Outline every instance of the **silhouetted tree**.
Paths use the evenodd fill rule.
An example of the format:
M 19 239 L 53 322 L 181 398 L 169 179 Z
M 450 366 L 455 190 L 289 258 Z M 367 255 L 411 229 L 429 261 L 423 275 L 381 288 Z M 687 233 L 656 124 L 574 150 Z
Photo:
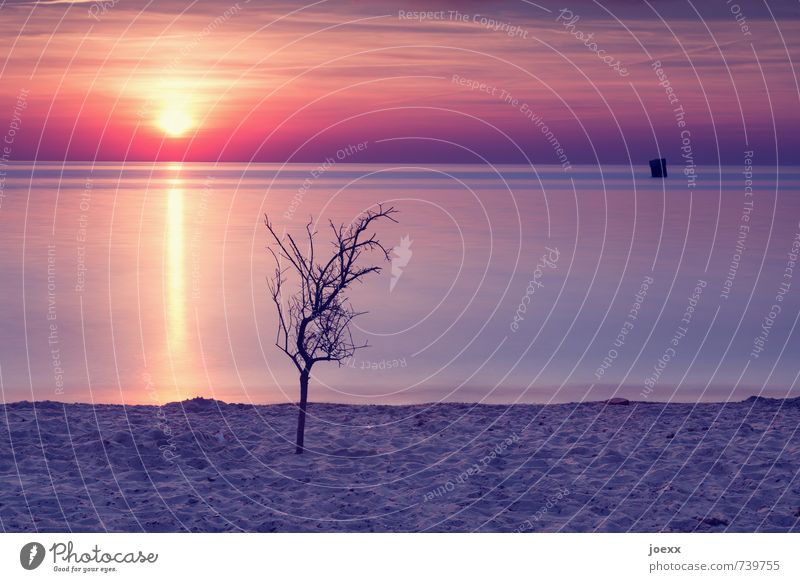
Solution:
M 392 216 L 398 212 L 392 207 L 385 209 L 379 205 L 378 209 L 366 212 L 349 225 L 329 225 L 333 236 L 331 252 L 321 257 L 315 243 L 318 232 L 312 229 L 313 218 L 305 227 L 305 241 L 298 241 L 291 235 L 279 236 L 266 214 L 265 224 L 275 244 L 268 248 L 276 261 L 275 273 L 268 281 L 269 291 L 277 309 L 278 323 L 276 346 L 290 358 L 299 372 L 300 398 L 295 453 L 300 454 L 304 449 L 304 436 L 309 380 L 312 367 L 316 362 L 335 361 L 340 365 L 360 348 L 367 347 L 368 343 L 356 344 L 352 336 L 350 325 L 354 318 L 364 313 L 353 310 L 346 293 L 352 283 L 360 281 L 367 275 L 382 271 L 379 265 L 361 265 L 359 261 L 363 254 L 372 251 L 380 252 L 383 260 L 389 260 L 389 252 L 370 231 L 375 221 L 386 219 L 397 222 Z M 299 282 L 293 293 L 284 293 L 287 272 L 293 273 Z

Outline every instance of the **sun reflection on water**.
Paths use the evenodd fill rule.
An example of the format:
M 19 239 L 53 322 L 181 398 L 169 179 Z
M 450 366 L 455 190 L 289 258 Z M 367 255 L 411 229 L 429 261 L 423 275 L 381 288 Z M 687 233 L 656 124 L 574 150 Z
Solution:
M 181 395 L 186 387 L 179 384 L 187 357 L 187 329 L 185 253 L 184 210 L 184 192 L 180 185 L 180 179 L 175 179 L 168 193 L 167 204 L 165 240 L 166 259 L 165 263 L 166 301 L 167 344 L 176 391 Z

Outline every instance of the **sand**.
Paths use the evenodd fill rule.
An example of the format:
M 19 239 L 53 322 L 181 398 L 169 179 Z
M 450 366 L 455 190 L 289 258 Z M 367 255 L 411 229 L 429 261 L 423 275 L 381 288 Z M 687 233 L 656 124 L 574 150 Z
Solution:
M 251 406 L 198 399 L 158 407 L 19 402 L 0 406 L 0 527 L 7 532 L 335 531 L 636 532 L 773 532 L 800 531 L 800 399 L 754 399 L 726 404 L 602 403 L 498 406 L 457 404 L 393 406 L 310 405 L 305 455 L 292 454 L 296 412 L 292 405 Z

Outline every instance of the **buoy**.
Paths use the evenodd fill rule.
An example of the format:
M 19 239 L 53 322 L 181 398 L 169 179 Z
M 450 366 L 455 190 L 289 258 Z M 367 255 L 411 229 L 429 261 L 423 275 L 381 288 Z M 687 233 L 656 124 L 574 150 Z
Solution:
M 651 170 L 651 178 L 666 178 L 668 174 L 667 173 L 667 162 L 665 158 L 661 158 L 659 159 L 654 159 L 649 162 Z

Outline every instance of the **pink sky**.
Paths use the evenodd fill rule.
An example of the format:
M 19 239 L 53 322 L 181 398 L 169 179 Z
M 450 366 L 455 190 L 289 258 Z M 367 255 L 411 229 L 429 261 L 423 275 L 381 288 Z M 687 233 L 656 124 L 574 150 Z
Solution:
M 526 155 L 538 163 L 558 163 L 553 145 L 524 113 L 527 107 L 545 123 L 574 163 L 640 161 L 660 153 L 680 158 L 681 130 L 651 64 L 658 59 L 685 112 L 697 163 L 740 163 L 745 149 L 756 150 L 755 163 L 800 163 L 800 123 L 796 63 L 800 61 L 797 2 L 770 2 L 771 14 L 760 3 L 742 1 L 739 21 L 725 2 L 715 3 L 714 12 L 689 2 L 603 3 L 573 2 L 573 27 L 558 19 L 559 4 L 449 2 L 417 3 L 322 2 L 304 8 L 276 3 L 146 2 L 121 0 L 104 11 L 91 2 L 5 2 L 0 9 L 2 76 L 0 87 L 0 126 L 19 117 L 9 159 L 313 161 L 323 159 L 344 145 L 364 141 L 374 143 L 356 161 L 476 161 L 467 148 L 495 162 L 523 161 Z M 596 47 L 625 66 L 627 77 L 603 63 L 577 33 L 592 34 Z M 175 113 L 189 125 L 181 135 L 169 136 L 159 120 Z M 445 11 L 424 23 L 398 15 L 421 8 Z M 380 140 L 413 136 L 434 138 L 423 148 L 418 142 Z M 453 81 L 454 75 L 486 86 L 473 90 Z M 483 18 L 494 20 L 501 29 L 493 31 Z M 17 102 L 23 90 L 28 90 L 23 109 Z M 468 21 L 453 17 L 448 10 L 458 10 Z

